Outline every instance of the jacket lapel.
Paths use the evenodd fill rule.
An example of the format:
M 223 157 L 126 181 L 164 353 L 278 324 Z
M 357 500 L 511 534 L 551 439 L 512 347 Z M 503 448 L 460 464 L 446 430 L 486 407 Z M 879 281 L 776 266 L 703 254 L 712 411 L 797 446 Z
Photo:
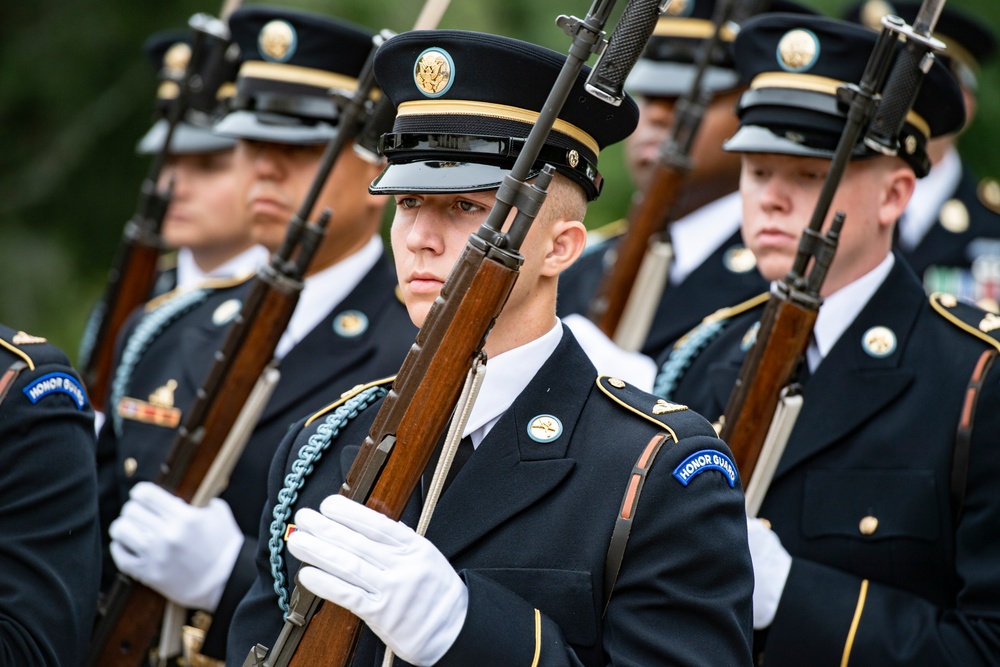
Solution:
M 593 387 L 596 372 L 567 328 L 563 327 L 563 339 L 535 377 L 488 434 L 440 500 L 427 534 L 445 556 L 451 558 L 512 517 L 528 510 L 563 481 L 574 467 L 574 461 L 565 455 L 584 405 Z M 528 434 L 528 427 L 538 415 L 553 415 L 561 421 L 564 430 L 559 437 L 544 443 L 533 441 Z
M 902 395 L 913 379 L 913 371 L 901 365 L 905 347 L 925 296 L 918 280 L 898 254 L 892 271 L 855 320 L 846 330 L 818 367 L 803 392 L 804 405 L 776 473 L 776 478 L 807 459 L 847 437 L 862 425 L 871 420 Z M 869 355 L 862 342 L 865 332 L 876 326 L 888 327 L 896 337 L 896 349 L 886 357 L 878 358 Z M 848 395 L 851 400 L 839 400 Z
M 363 363 L 374 354 L 378 343 L 378 333 L 371 324 L 361 333 L 352 337 L 342 336 L 334 331 L 334 323 L 340 314 L 350 310 L 357 310 L 367 315 L 370 324 L 377 320 L 376 314 L 389 306 L 394 296 L 395 280 L 384 255 L 344 300 L 332 308 L 318 325 L 303 338 L 282 360 L 280 365 L 281 377 L 273 395 L 259 420 L 263 423 L 281 414 L 304 397 L 335 381 L 349 370 Z M 339 388 L 345 392 L 350 386 Z

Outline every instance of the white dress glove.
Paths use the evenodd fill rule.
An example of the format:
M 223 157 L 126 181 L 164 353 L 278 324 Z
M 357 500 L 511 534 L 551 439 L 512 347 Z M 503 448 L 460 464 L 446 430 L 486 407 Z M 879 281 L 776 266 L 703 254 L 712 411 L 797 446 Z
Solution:
M 152 482 L 140 482 L 133 487 L 120 515 L 109 527 L 111 555 L 120 571 L 160 593 L 170 600 L 184 607 L 214 612 L 238 557 L 244 538 L 228 504 L 219 498 L 212 499 L 207 507 L 194 507 Z
M 761 521 L 753 517 L 747 517 L 748 538 L 755 579 L 753 598 L 753 615 L 754 629 L 759 630 L 770 626 L 773 621 L 791 568 L 792 558 L 781 544 L 779 537 Z
M 319 513 L 309 509 L 298 510 L 295 516 L 296 530 L 288 539 L 288 550 L 304 564 L 298 575 L 300 584 L 316 595 L 347 609 L 363 620 L 380 639 L 402 659 L 414 665 L 431 665 L 437 662 L 453 644 L 464 623 L 468 606 L 467 588 L 452 566 L 433 544 L 410 528 L 343 496 L 333 495 L 322 501 Z

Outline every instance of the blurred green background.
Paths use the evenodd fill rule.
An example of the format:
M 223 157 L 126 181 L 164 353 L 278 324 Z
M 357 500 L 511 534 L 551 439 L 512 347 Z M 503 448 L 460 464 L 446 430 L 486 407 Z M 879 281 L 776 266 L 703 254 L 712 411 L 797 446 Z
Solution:
M 141 45 L 148 35 L 158 30 L 184 26 L 189 16 L 197 12 L 219 13 L 221 5 L 206 5 L 203 0 L 142 1 L 128 0 L 6 0 L 0 4 L 0 262 L 0 322 L 48 338 L 74 356 L 88 312 L 101 291 L 124 225 L 134 210 L 139 185 L 149 164 L 134 153 L 135 142 L 148 128 L 157 84 L 154 70 L 142 56 Z M 493 32 L 529 40 L 565 53 L 570 41 L 553 22 L 558 13 L 584 15 L 591 4 L 584 0 L 453 0 L 440 26 Z M 980 175 L 1000 176 L 1000 66 L 990 63 L 981 75 L 980 110 L 977 120 L 961 140 L 963 154 Z M 376 29 L 407 30 L 415 21 L 423 0 L 278 0 L 268 3 L 333 14 Z M 632 189 L 622 167 L 621 149 L 607 149 L 600 159 L 607 181 L 603 197 L 592 206 L 587 221 L 592 227 L 622 216 Z M 948 5 L 976 13 L 995 30 L 1000 31 L 999 0 L 949 0 Z M 845 0 L 804 0 L 835 16 L 851 3 Z M 517 76 L 498 67 L 487 70 L 484 75 Z

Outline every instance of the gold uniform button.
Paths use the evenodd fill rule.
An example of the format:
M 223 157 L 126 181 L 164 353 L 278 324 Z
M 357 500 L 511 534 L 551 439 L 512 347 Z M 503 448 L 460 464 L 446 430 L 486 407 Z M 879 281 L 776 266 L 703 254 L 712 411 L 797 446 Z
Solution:
M 619 378 L 612 377 L 608 381 L 609 384 L 616 388 L 621 389 L 625 387 L 625 383 Z
M 864 535 L 869 536 L 875 533 L 879 523 L 876 517 L 869 515 L 861 519 L 859 526 L 859 531 Z
M 137 470 L 138 464 L 136 459 L 132 457 L 129 457 L 125 459 L 123 467 L 126 477 L 132 477 Z

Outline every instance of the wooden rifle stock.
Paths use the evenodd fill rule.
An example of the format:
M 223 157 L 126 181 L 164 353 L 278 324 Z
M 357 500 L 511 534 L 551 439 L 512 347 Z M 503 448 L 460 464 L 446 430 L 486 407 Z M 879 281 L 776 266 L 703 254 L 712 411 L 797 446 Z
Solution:
M 807 347 L 819 310 L 801 305 L 790 300 L 772 296 L 763 313 L 756 342 L 745 359 L 725 410 L 726 417 L 719 435 L 729 446 L 734 455 L 735 462 L 745 485 L 750 478 L 757 463 L 783 388 L 789 383 Z

